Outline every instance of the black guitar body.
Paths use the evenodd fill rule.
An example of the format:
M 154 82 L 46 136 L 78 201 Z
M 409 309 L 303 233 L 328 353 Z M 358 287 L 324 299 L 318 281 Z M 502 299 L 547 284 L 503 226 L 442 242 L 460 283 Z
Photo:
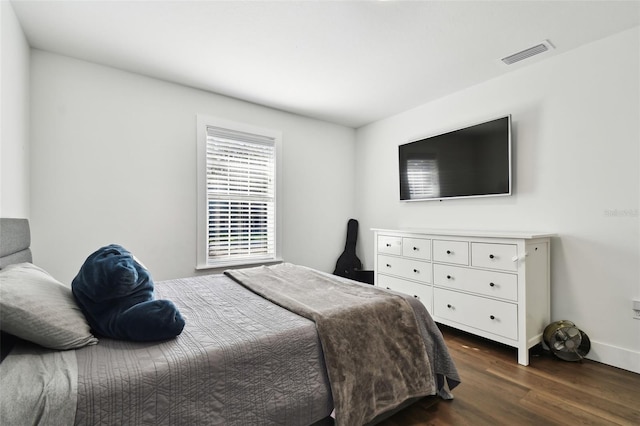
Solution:
M 343 277 L 352 279 L 356 279 L 356 270 L 360 270 L 362 268 L 362 264 L 360 260 L 356 255 L 356 247 L 358 228 L 358 221 L 354 219 L 350 219 L 348 222 L 345 249 L 338 259 L 333 274 Z

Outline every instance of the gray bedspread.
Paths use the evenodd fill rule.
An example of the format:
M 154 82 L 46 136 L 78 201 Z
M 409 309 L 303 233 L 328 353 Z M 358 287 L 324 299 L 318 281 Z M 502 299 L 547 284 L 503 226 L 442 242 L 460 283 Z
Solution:
M 171 299 L 186 318 L 186 326 L 181 335 L 169 341 L 147 343 L 100 339 L 100 344 L 70 351 L 51 351 L 36 347 L 16 347 L 1 365 L 2 385 L 0 396 L 2 423 L 15 424 L 115 425 L 309 425 L 328 416 L 334 408 L 334 400 L 316 323 L 273 303 L 222 275 L 210 275 L 155 283 L 157 297 Z M 354 321 L 360 308 L 357 303 L 352 313 L 341 314 L 345 328 L 356 330 L 354 340 L 347 345 L 334 347 L 346 360 L 364 371 L 384 370 L 399 378 L 407 375 L 398 368 L 405 365 L 414 374 L 428 379 L 418 381 L 420 390 L 407 392 L 406 397 L 437 393 L 447 398 L 447 383 L 451 389 L 460 381 L 439 331 L 420 302 L 398 295 L 398 299 L 413 307 L 412 333 L 422 336 L 422 345 L 429 357 L 413 365 L 397 364 L 376 356 L 364 358 L 350 351 L 357 346 L 369 347 L 377 339 Z M 336 415 L 338 424 L 360 425 L 373 415 L 395 405 L 396 401 L 380 401 L 372 403 L 373 410 L 350 414 L 353 407 L 361 404 L 361 394 L 340 393 Z M 339 279 L 350 288 L 360 287 L 375 300 L 385 291 Z M 367 316 L 381 334 L 386 332 L 379 322 L 392 321 L 383 312 Z M 351 372 L 343 370 L 342 381 L 353 385 Z M 320 298 L 327 305 L 342 305 L 326 295 Z M 398 345 L 410 344 L 407 339 L 388 336 Z M 378 380 L 376 392 L 394 384 Z M 357 300 L 360 296 L 353 292 L 347 299 Z
M 449 377 L 457 384 L 457 373 L 442 342 L 432 339 L 428 347 L 423 337 L 436 331 L 435 324 L 427 322 L 413 311 L 420 307 L 411 305 L 404 297 L 370 286 L 347 281 L 304 267 L 288 264 L 224 272 L 246 287 L 277 304 L 316 322 L 323 349 L 334 400 L 336 424 L 341 425 L 362 425 L 411 398 L 439 393 L 436 369 L 431 364 L 428 351 L 438 354 L 440 366 L 447 364 Z
M 78 378 L 78 399 L 75 423 L 81 425 L 147 424 L 152 425 L 308 425 L 329 415 L 332 408 L 332 400 L 321 349 L 314 323 L 271 303 L 240 286 L 227 277 L 220 275 L 156 282 L 157 297 L 173 300 L 186 320 L 186 327 L 176 339 L 159 343 L 141 343 L 101 339 L 98 345 L 77 350 Z

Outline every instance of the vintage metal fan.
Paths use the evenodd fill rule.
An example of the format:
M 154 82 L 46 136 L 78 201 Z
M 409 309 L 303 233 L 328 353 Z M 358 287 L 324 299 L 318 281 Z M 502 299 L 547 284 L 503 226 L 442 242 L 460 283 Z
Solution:
M 547 326 L 543 333 L 543 340 L 553 354 L 559 358 L 566 361 L 578 361 L 583 359 L 590 350 L 590 342 L 589 338 L 584 332 L 577 328 L 573 322 L 566 320 L 562 320 L 551 323 Z

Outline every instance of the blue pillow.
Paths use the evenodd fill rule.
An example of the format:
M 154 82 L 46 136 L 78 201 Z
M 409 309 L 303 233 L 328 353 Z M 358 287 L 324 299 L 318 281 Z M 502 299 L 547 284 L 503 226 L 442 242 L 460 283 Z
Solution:
M 72 292 L 93 331 L 97 334 L 117 339 L 137 341 L 152 341 L 170 339 L 180 334 L 184 328 L 185 322 L 179 311 L 170 300 L 154 300 L 154 283 L 147 269 L 137 262 L 129 251 L 117 244 L 112 244 L 99 249 L 89 256 L 72 282 Z

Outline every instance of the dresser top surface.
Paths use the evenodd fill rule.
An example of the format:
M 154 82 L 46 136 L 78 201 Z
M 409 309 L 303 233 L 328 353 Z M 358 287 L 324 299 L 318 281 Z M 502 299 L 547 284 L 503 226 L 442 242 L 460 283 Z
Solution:
M 528 239 L 549 238 L 557 235 L 552 233 L 521 231 L 505 231 L 483 230 L 451 229 L 423 228 L 401 228 L 393 229 L 373 228 L 370 230 L 382 233 L 390 233 L 415 234 L 437 236 L 479 237 L 484 238 L 507 238 Z

